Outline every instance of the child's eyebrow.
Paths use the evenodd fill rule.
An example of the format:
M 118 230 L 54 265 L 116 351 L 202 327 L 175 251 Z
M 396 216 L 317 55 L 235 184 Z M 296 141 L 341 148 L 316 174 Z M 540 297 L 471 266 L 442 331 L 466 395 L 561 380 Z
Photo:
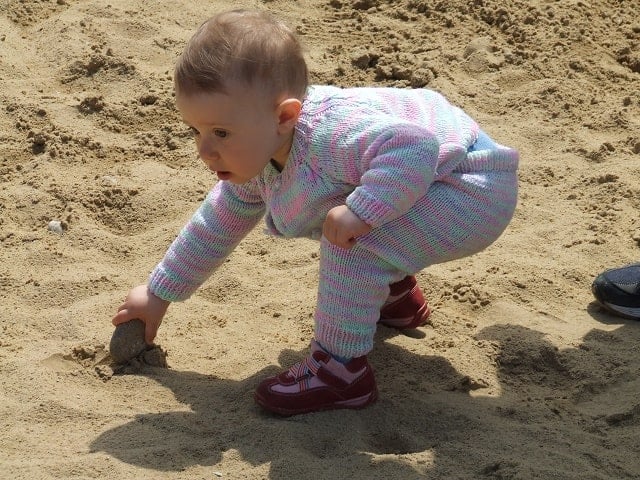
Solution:
M 231 123 L 213 122 L 208 122 L 203 125 L 207 127 L 230 128 L 232 124 Z M 190 127 L 194 127 L 192 123 L 183 118 L 181 122 Z

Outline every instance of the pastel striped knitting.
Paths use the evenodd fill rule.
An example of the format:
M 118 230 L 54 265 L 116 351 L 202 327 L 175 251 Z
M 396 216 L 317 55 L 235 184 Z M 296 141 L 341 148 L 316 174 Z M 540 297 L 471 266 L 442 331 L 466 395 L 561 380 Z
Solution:
M 333 353 L 344 356 L 355 356 L 370 350 L 377 314 L 388 293 L 388 284 L 432 264 L 475 253 L 494 241 L 508 224 L 516 204 L 518 155 L 515 150 L 493 143 L 470 117 L 434 91 L 381 88 L 342 89 L 323 86 L 310 88 L 304 102 L 288 161 L 282 173 L 269 164 L 259 176 L 242 185 L 219 181 L 173 243 L 150 277 L 149 288 L 157 296 L 170 301 L 185 300 L 213 273 L 241 240 L 264 217 L 268 233 L 289 238 L 302 236 L 319 238 L 324 219 L 331 208 L 345 204 L 359 217 L 374 228 L 353 249 L 342 252 L 323 246 L 318 304 L 316 315 L 316 336 Z M 374 263 L 389 266 L 361 297 L 368 308 L 351 305 L 345 296 L 360 295 L 364 284 L 361 278 L 380 268 L 367 269 Z M 323 278 L 322 270 L 327 263 L 340 263 L 341 287 L 349 291 L 329 294 L 331 278 Z M 330 269 L 323 274 L 331 277 Z

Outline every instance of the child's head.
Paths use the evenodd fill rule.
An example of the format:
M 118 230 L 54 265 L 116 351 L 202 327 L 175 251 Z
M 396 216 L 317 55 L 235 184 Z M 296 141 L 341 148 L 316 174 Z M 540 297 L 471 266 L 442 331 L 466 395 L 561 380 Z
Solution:
M 211 18 L 201 25 L 188 43 L 175 68 L 175 87 L 178 94 L 187 95 L 199 93 L 227 93 L 230 86 L 237 86 L 258 89 L 276 102 L 285 97 L 292 97 L 302 100 L 308 85 L 308 71 L 302 52 L 302 48 L 295 35 L 285 24 L 263 11 L 235 10 L 221 13 Z

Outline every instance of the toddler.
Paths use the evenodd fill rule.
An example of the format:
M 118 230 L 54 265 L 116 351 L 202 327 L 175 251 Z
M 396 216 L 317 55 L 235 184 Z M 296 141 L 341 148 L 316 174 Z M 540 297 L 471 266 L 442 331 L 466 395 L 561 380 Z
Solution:
M 235 10 L 218 14 L 204 23 L 189 41 L 175 68 L 176 103 L 185 123 L 193 131 L 199 157 L 219 180 L 153 271 L 147 283 L 132 289 L 113 320 L 114 326 L 138 317 L 145 322 L 145 340 L 151 344 L 170 303 L 187 299 L 205 281 L 263 217 L 269 234 L 285 237 L 312 237 L 320 240 L 319 286 L 315 314 L 315 328 L 309 356 L 283 373 L 260 383 L 254 395 L 259 406 L 283 416 L 337 408 L 361 408 L 377 400 L 377 386 L 366 355 L 372 348 L 378 322 L 402 330 L 425 324 L 430 311 L 413 274 L 428 266 L 474 254 L 495 242 L 511 220 L 517 200 L 517 151 L 495 143 L 470 117 L 437 93 L 426 89 L 358 88 L 343 89 L 330 86 L 309 86 L 307 69 L 300 45 L 290 28 L 264 11 Z

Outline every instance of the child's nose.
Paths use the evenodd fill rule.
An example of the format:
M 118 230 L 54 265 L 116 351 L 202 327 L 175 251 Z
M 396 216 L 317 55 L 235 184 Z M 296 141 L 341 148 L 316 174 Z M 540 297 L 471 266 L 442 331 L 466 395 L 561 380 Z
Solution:
M 218 156 L 217 151 L 213 142 L 209 141 L 203 139 L 198 146 L 198 152 L 199 156 L 203 161 L 209 165 L 211 161 L 217 160 Z

